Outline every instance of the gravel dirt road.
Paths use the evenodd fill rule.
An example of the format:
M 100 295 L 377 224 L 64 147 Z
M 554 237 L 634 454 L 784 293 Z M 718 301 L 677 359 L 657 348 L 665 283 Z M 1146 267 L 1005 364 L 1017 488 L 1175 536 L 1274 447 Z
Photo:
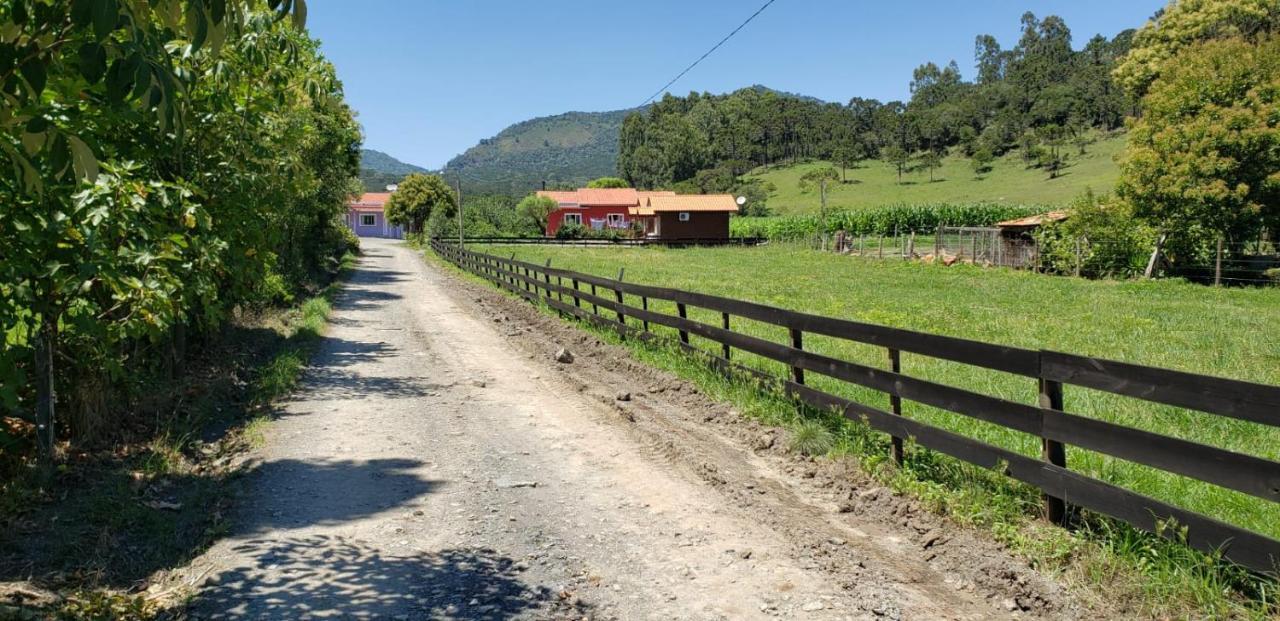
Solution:
M 232 533 L 188 568 L 204 582 L 190 609 L 193 618 L 591 619 L 901 619 L 1083 618 L 1098 615 L 978 534 L 947 524 L 910 501 L 876 487 L 847 464 L 799 459 L 783 451 L 783 432 L 751 423 L 677 378 L 635 363 L 624 351 L 426 260 L 398 242 L 366 240 L 364 256 L 335 306 L 330 327 L 295 397 L 283 404 L 249 466 Z M 571 365 L 552 359 L 560 346 L 577 354 Z

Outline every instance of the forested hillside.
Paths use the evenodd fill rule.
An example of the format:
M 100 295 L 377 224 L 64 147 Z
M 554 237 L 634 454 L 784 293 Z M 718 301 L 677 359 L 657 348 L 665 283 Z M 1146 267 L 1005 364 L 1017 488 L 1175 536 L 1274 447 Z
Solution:
M 513 125 L 449 161 L 444 170 L 449 181 L 461 176 L 465 192 L 492 193 L 522 195 L 539 188 L 544 180 L 549 187 L 578 185 L 595 178 L 614 174 L 617 164 L 619 131 L 623 120 L 630 110 L 607 112 L 572 112 L 556 116 L 536 118 Z
M 619 173 L 639 187 L 659 187 L 693 179 L 730 180 L 754 168 L 794 163 L 809 158 L 830 160 L 846 167 L 871 158 L 886 160 L 904 172 L 914 168 L 936 169 L 950 152 L 973 158 L 978 170 L 1007 152 L 1020 149 L 1026 164 L 1054 176 L 1066 165 L 1071 149 L 1095 131 L 1119 128 L 1135 104 L 1113 81 L 1111 73 L 1117 60 L 1127 52 L 1134 34 L 1130 29 L 1111 39 L 1094 35 L 1079 52 L 1072 49 L 1072 34 L 1066 23 L 1056 15 L 1040 19 L 1028 12 L 1022 17 L 1023 35 L 1007 50 L 991 35 L 978 35 L 975 45 L 976 76 L 966 81 L 957 62 L 921 64 L 911 75 L 911 100 L 884 102 L 856 97 L 845 104 L 828 103 L 749 88 L 725 95 L 691 94 L 686 97 L 668 96 L 645 111 L 631 114 L 624 121 L 620 138 Z
M 383 152 L 370 149 L 362 149 L 360 176 L 364 189 L 370 192 L 383 192 L 387 185 L 396 184 L 407 175 L 417 172 L 428 172 L 425 168 L 403 162 Z

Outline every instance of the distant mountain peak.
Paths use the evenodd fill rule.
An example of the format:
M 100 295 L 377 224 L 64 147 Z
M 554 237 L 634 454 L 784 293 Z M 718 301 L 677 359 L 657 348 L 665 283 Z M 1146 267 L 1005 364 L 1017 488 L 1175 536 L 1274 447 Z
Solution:
M 428 169 L 404 162 L 384 152 L 371 149 L 362 149 L 361 180 L 366 190 L 371 192 L 384 191 L 386 186 L 398 183 L 403 177 L 416 172 L 429 172 Z

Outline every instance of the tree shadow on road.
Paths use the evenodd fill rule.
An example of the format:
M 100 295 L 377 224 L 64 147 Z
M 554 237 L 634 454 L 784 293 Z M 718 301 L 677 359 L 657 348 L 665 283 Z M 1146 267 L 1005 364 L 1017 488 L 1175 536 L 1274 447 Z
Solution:
M 501 620 L 521 616 L 580 618 L 589 612 L 582 602 L 569 603 L 547 587 L 526 584 L 520 577 L 520 567 L 511 559 L 486 548 L 452 549 L 427 553 L 406 550 L 403 555 L 384 554 L 358 540 L 321 535 L 274 540 L 256 539 L 237 546 L 236 551 L 250 560 L 247 566 L 212 576 L 193 606 L 198 619 L 264 618 L 281 619 L 339 617 L 355 619 L 396 618 Z
M 339 525 L 396 509 L 437 491 L 444 485 L 443 481 L 424 478 L 416 471 L 424 466 L 423 462 L 409 459 L 377 459 L 365 461 L 341 460 L 306 461 L 293 459 L 282 459 L 261 464 L 253 468 L 250 497 L 262 499 L 240 513 L 236 529 L 243 536 L 280 529 L 299 528 L 317 525 Z
M 341 400 L 363 400 L 372 397 L 387 399 L 412 399 L 434 396 L 443 386 L 412 377 L 390 377 L 362 375 L 339 369 L 319 367 L 306 370 L 305 390 L 297 392 L 289 400 L 298 401 Z M 297 415 L 281 411 L 277 416 L 284 417 Z

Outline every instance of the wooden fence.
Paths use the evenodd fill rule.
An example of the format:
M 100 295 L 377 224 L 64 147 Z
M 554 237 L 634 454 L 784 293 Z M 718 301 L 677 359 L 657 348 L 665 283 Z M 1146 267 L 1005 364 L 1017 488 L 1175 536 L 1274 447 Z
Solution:
M 1185 529 L 1186 543 L 1205 552 L 1221 551 L 1225 558 L 1255 571 L 1275 574 L 1280 566 L 1280 541 L 1069 470 L 1066 455 L 1068 445 L 1134 462 L 1280 503 L 1280 463 L 1065 412 L 1063 398 L 1065 384 L 1272 426 L 1280 426 L 1280 387 L 1245 382 L 1042 350 L 1022 349 L 802 313 L 735 299 L 632 283 L 560 269 L 469 251 L 436 239 L 431 248 L 444 259 L 534 303 L 544 303 L 558 311 L 644 340 L 657 337 L 648 329 L 652 323 L 678 331 L 680 347 L 708 356 L 722 371 L 737 370 L 780 385 L 787 394 L 819 409 L 834 409 L 893 437 L 893 457 L 901 461 L 903 438 L 985 469 L 1002 468 L 1002 473 L 1042 490 L 1047 519 L 1064 524 L 1067 504 L 1118 518 L 1142 530 L 1170 534 L 1169 523 Z M 1040 390 L 1038 407 L 905 375 L 899 366 L 902 351 L 1035 379 Z M 1039 437 L 1043 455 L 1037 459 L 902 416 L 901 400 L 917 402 Z M 805 334 L 821 335 L 886 348 L 890 369 L 874 368 L 804 350 Z M 892 411 L 882 410 L 805 386 L 806 371 L 887 393 Z M 778 343 L 731 330 L 732 316 L 786 328 L 789 342 Z M 731 362 L 734 348 L 790 366 L 789 377 L 780 378 Z M 707 309 L 720 315 L 719 325 L 690 320 L 688 307 Z M 693 334 L 720 344 L 719 356 L 689 345 Z M 676 315 L 650 311 L 650 299 L 675 303 Z M 624 294 L 639 298 L 640 308 L 625 303 Z
M 550 237 L 465 237 L 464 243 L 489 244 L 543 245 L 594 246 L 721 246 L 730 245 L 751 246 L 763 244 L 767 241 L 763 238 L 753 237 L 697 238 L 620 238 L 616 239 L 602 238 L 588 238 L 574 239 Z

